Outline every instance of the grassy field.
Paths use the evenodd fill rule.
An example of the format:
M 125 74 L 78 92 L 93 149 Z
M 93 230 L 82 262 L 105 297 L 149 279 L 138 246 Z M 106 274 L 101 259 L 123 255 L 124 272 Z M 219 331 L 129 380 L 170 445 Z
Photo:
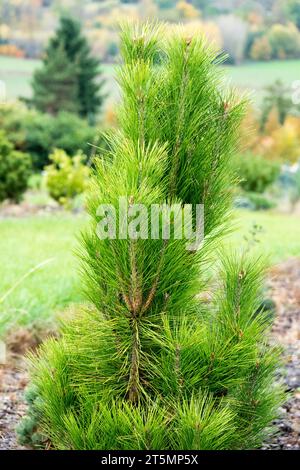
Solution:
M 272 211 L 268 212 L 255 212 L 243 210 L 236 213 L 236 230 L 225 243 L 231 245 L 239 246 L 244 242 L 246 243 L 245 237 L 251 238 L 251 232 L 255 224 L 261 227 L 261 231 L 255 236 L 258 239 L 257 248 L 263 254 L 269 256 L 270 264 L 276 264 L 292 257 L 300 257 L 300 216 L 296 215 L 276 213 Z
M 41 216 L 19 219 L 4 219 L 0 221 L 0 335 L 7 327 L 17 324 L 29 325 L 33 322 L 44 322 L 53 317 L 54 313 L 60 311 L 69 304 L 82 301 L 78 271 L 78 261 L 74 254 L 77 242 L 76 237 L 86 222 L 84 216 L 65 215 Z M 257 236 L 260 240 L 258 247 L 264 254 L 269 253 L 273 264 L 295 256 L 300 257 L 300 218 L 296 216 L 271 213 L 257 213 L 245 211 L 238 211 L 236 219 L 237 230 L 224 244 L 228 246 L 240 246 L 244 236 L 248 236 L 254 223 L 262 225 L 262 232 Z M 50 260 L 50 261 L 21 282 L 2 303 L 2 296 L 27 273 L 38 264 Z
M 31 97 L 31 80 L 34 70 L 40 66 L 40 61 L 38 60 L 22 59 L 0 56 L 0 80 L 4 81 L 6 86 L 7 99 L 10 101 L 20 97 Z M 111 92 L 115 95 L 115 85 L 112 84 L 113 66 L 109 64 L 104 64 L 102 68 L 104 76 L 107 80 L 106 89 L 105 91 Z
M 253 101 L 258 102 L 261 100 L 264 92 L 264 88 L 278 79 L 285 83 L 287 87 L 291 87 L 292 83 L 296 80 L 300 80 L 300 60 L 289 60 L 287 61 L 257 62 L 251 62 L 236 66 L 225 67 L 228 69 L 228 75 L 231 79 L 233 84 L 240 89 L 250 91 Z
M 279 78 L 290 87 L 294 80 L 300 80 L 300 60 L 291 60 L 289 61 L 257 62 L 246 63 L 238 66 L 227 66 L 226 69 L 229 80 L 236 86 L 244 90 L 251 90 L 254 101 L 259 101 L 262 95 L 264 87 Z M 20 96 L 28 97 L 31 93 L 30 86 L 30 82 L 33 71 L 39 66 L 40 62 L 36 60 L 20 59 L 5 57 L 0 57 L 0 80 L 3 80 L 6 84 L 8 100 L 14 99 Z M 114 97 L 116 94 L 116 85 L 113 79 L 113 74 L 114 66 L 105 63 L 102 67 L 104 75 L 107 80 L 106 85 L 106 90 Z
M 0 220 L 0 329 L 15 323 L 28 324 L 38 321 L 43 321 L 50 318 L 52 313 L 71 303 L 80 301 L 81 295 L 79 287 L 77 267 L 77 260 L 73 253 L 77 243 L 76 238 L 84 224 L 85 218 L 78 216 L 65 215 L 61 216 L 45 216 L 15 219 Z M 29 271 L 44 261 L 48 262 L 29 276 L 17 286 L 2 303 L 1 298 Z
M 35 68 L 39 65 L 39 61 L 35 60 L 11 58 L 12 57 L 6 57 L 0 56 L 0 80 L 4 81 L 6 87 L 7 99 L 10 100 L 17 98 L 21 96 L 27 97 L 31 95 L 31 89 L 30 82 L 32 74 Z

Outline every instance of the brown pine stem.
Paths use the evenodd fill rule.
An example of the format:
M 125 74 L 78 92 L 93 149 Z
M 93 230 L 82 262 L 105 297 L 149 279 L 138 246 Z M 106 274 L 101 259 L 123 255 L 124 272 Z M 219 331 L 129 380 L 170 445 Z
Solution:
M 132 313 L 137 316 L 141 309 L 143 297 L 142 299 L 142 283 L 141 276 L 138 271 L 138 269 L 136 257 L 137 241 L 135 240 L 130 243 L 130 252 L 131 274 L 131 299 Z
M 135 317 L 132 321 L 132 343 L 131 358 L 130 373 L 128 387 L 128 400 L 133 403 L 137 403 L 139 400 L 139 369 L 140 347 L 139 328 L 138 321 Z
M 150 307 L 154 299 L 157 289 L 159 281 L 163 263 L 163 255 L 165 251 L 168 241 L 169 240 L 165 240 L 164 243 L 162 250 L 161 248 L 160 259 L 158 269 L 152 286 L 149 293 L 147 298 L 141 309 L 141 315 L 147 311 Z

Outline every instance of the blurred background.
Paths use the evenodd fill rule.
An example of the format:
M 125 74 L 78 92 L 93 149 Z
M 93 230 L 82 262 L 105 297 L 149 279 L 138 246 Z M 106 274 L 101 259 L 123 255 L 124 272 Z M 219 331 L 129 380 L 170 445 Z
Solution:
M 295 371 L 299 365 L 300 261 L 300 0 L 0 0 L 0 339 L 5 340 L 11 354 L 20 354 L 37 343 L 50 331 L 55 333 L 58 318 L 72 313 L 83 300 L 78 272 L 78 261 L 74 254 L 77 244 L 76 237 L 86 222 L 84 211 L 84 194 L 95 154 L 104 146 L 103 131 L 117 127 L 116 112 L 118 89 L 113 70 L 120 63 L 118 25 L 125 20 L 156 19 L 166 22 L 170 28 L 181 22 L 188 35 L 202 33 L 217 50 L 225 52 L 223 68 L 225 82 L 250 96 L 250 103 L 241 130 L 241 142 L 234 161 L 240 181 L 233 197 L 237 231 L 225 241 L 229 246 L 252 245 L 269 255 L 271 267 L 266 288 L 266 307 L 277 311 L 276 335 L 290 348 L 290 387 L 298 393 L 297 405 L 290 404 L 292 410 L 283 439 L 292 446 L 299 444 L 300 380 Z M 13 367 L 9 369 L 6 382 L 21 392 L 23 376 L 18 376 Z M 16 418 L 12 415 L 5 425 L 6 436 L 11 435 L 11 442 L 4 442 L 4 448 L 17 446 L 11 430 Z M 22 399 L 17 399 L 17 407 L 22 405 Z

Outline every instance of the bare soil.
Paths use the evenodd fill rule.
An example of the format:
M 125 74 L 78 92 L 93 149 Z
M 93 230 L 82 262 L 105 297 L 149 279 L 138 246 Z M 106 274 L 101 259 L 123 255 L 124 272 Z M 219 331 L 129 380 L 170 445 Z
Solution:
M 15 431 L 15 427 L 26 412 L 26 405 L 24 401 L 24 388 L 26 387 L 28 379 L 21 356 L 10 355 L 7 366 L 1 366 L 0 373 L 0 450 L 7 450 L 26 449 L 18 444 Z

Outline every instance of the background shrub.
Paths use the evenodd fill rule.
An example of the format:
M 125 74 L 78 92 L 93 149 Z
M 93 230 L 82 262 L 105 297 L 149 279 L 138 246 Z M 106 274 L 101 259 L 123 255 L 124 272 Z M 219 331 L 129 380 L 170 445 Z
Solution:
M 262 104 L 261 129 L 264 130 L 264 127 L 271 112 L 275 109 L 278 114 L 278 119 L 280 124 L 283 125 L 288 115 L 292 111 L 293 105 L 290 90 L 284 83 L 279 80 L 277 80 L 272 84 L 265 88 L 266 93 L 263 99 Z
M 0 55 L 7 56 L 15 57 L 19 58 L 23 58 L 25 55 L 24 51 L 13 44 L 0 44 Z
M 6 135 L 9 141 L 13 144 L 16 149 L 20 150 L 24 150 L 25 145 L 25 138 L 23 126 L 23 122 L 26 118 L 30 112 L 23 103 L 6 103 L 1 105 L 0 106 L 0 127 Z
M 246 196 L 248 198 L 249 202 L 253 209 L 258 211 L 263 210 L 268 210 L 273 208 L 277 206 L 276 205 L 273 201 L 261 194 L 257 193 L 247 193 Z
M 97 139 L 96 130 L 87 124 L 87 122 L 74 115 L 62 111 L 58 116 L 54 117 L 48 115 L 37 113 L 30 115 L 28 119 L 23 122 L 23 126 L 25 133 L 25 149 L 32 155 L 35 168 L 41 169 L 49 162 L 48 158 L 49 152 L 51 152 L 56 148 L 60 148 L 70 155 L 74 155 L 80 150 L 86 155 L 90 148 L 89 144 L 97 144 Z
M 250 57 L 254 60 L 270 60 L 272 55 L 272 49 L 268 39 L 265 35 L 256 39 L 253 44 L 250 51 Z
M 31 160 L 30 155 L 14 150 L 13 145 L 9 142 L 4 133 L 0 133 L 0 202 L 9 199 L 16 202 L 19 202 L 27 187 L 29 177 L 31 173 Z
M 32 110 L 28 110 L 24 105 L 18 104 L 0 107 L 0 125 L 5 131 L 9 139 L 17 150 L 28 152 L 32 157 L 34 169 L 41 170 L 49 163 L 48 155 L 56 148 L 64 149 L 68 155 L 74 155 L 80 150 L 87 156 L 90 152 L 91 147 L 89 144 L 99 145 L 100 135 L 97 129 L 88 125 L 87 121 L 67 112 L 62 112 L 55 117 Z
M 266 156 L 276 158 L 281 161 L 286 162 L 294 163 L 298 161 L 300 155 L 299 144 L 300 146 L 299 129 L 299 125 L 297 125 L 297 121 L 292 118 L 288 118 L 285 122 L 283 126 L 275 130 L 271 135 L 272 140 L 270 147 L 266 151 Z
M 300 35 L 298 30 L 294 24 L 291 23 L 287 25 L 278 24 L 274 24 L 271 28 L 268 34 L 268 38 L 272 49 L 272 54 L 273 58 L 284 59 L 299 57 L 300 49 Z
M 280 171 L 280 165 L 276 162 L 264 159 L 263 157 L 249 153 L 238 157 L 235 162 L 242 189 L 248 192 L 263 193 L 269 185 L 270 185 L 278 178 Z
M 294 22 L 296 26 L 300 29 L 300 1 L 298 0 L 287 0 L 289 1 L 285 2 L 284 1 L 285 5 L 287 16 L 290 20 Z
M 86 188 L 90 171 L 89 167 L 85 166 L 83 162 L 85 158 L 84 154 L 79 153 L 72 157 L 68 156 L 64 150 L 57 149 L 48 157 L 52 162 L 52 164 L 46 167 L 45 180 L 46 178 L 46 185 L 51 196 L 62 205 L 68 206 L 75 197 L 83 192 Z
M 246 52 L 247 56 L 254 60 L 270 60 L 271 58 L 276 59 L 290 59 L 299 57 L 300 51 L 300 34 L 294 23 L 289 23 L 285 25 L 281 24 L 273 24 L 271 28 L 258 31 L 250 32 L 248 38 L 248 43 L 246 46 Z

